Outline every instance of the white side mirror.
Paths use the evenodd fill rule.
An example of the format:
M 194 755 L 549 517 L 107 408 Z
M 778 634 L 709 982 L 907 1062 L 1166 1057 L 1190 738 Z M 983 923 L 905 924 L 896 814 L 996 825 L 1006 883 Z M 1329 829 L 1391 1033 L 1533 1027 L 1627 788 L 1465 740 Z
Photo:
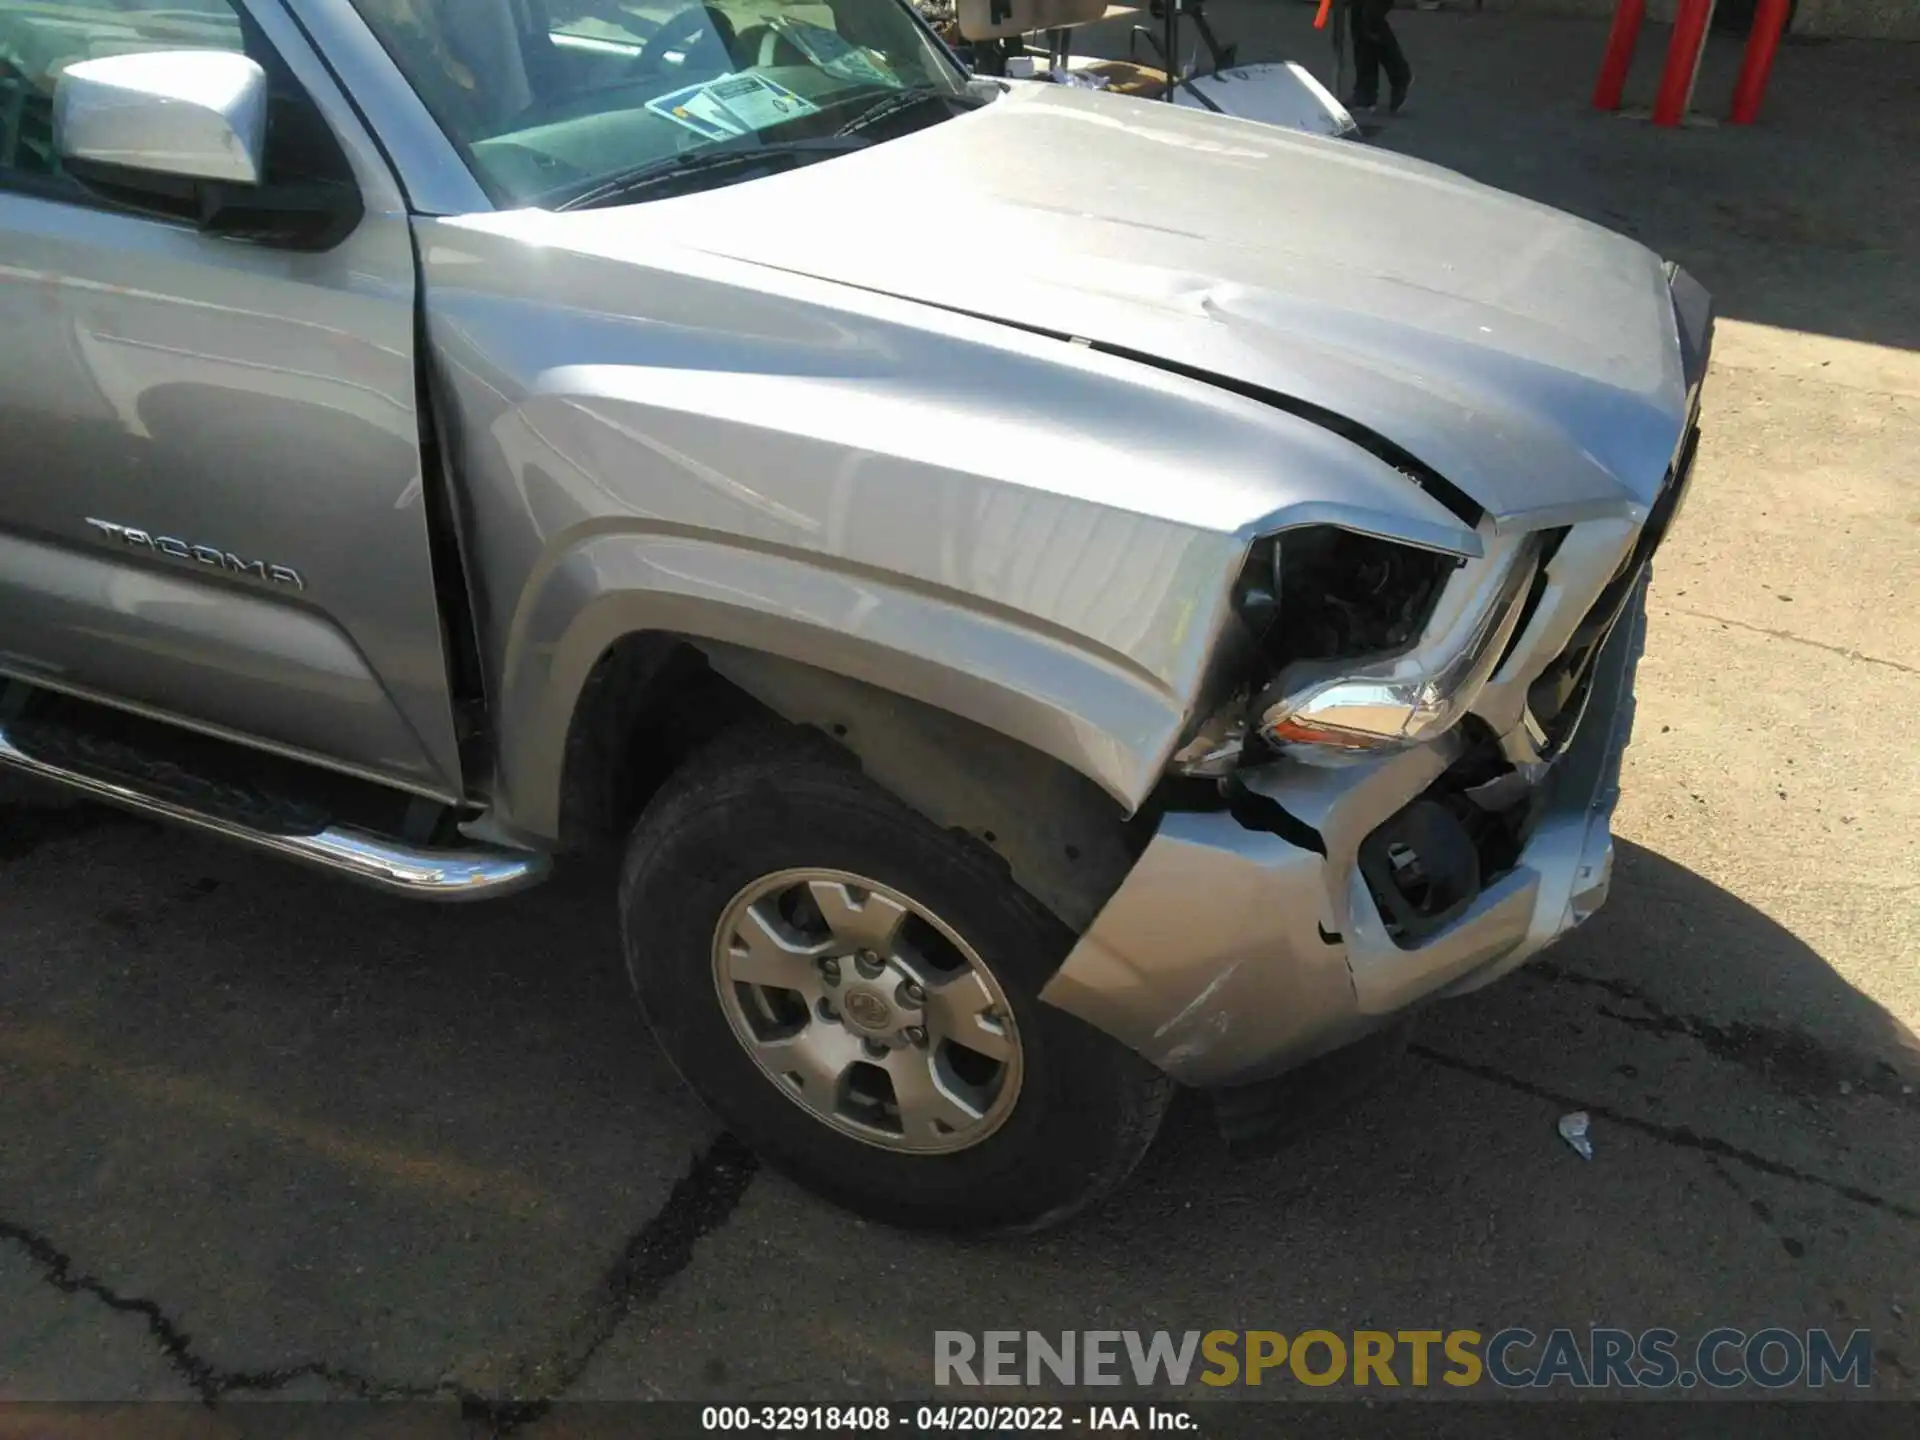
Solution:
M 257 187 L 263 179 L 268 103 L 268 78 L 256 61 L 235 52 L 179 50 L 111 56 L 72 64 L 58 78 L 54 100 L 55 145 L 64 160 L 187 179 Z

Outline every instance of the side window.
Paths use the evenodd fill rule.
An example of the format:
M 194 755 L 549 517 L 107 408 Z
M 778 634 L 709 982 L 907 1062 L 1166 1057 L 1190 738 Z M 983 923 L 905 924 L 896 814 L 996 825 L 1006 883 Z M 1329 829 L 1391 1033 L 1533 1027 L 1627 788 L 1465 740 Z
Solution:
M 618 45 L 639 46 L 651 32 L 658 20 L 665 20 L 669 11 L 661 9 L 651 22 L 643 17 L 637 17 L 617 0 L 550 0 L 547 9 L 548 28 L 554 36 L 588 40 L 599 40 Z
M 245 53 L 262 65 L 271 83 L 267 152 L 268 180 L 351 179 L 347 161 L 326 123 L 252 21 L 234 0 L 0 0 L 0 188 L 96 203 L 64 174 L 54 147 L 51 103 L 59 74 L 78 61 L 120 54 L 169 50 L 223 50 Z

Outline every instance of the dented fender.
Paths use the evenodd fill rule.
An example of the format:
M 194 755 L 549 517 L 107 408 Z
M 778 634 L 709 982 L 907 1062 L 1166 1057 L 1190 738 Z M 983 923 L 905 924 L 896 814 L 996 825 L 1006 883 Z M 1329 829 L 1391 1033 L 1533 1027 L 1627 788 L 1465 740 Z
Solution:
M 939 708 L 1063 763 L 1132 813 L 1149 795 L 1200 699 L 1231 605 L 1231 588 L 1253 537 L 1293 524 L 1335 524 L 1470 555 L 1481 545 L 1475 533 L 1389 462 L 1319 422 L 1207 382 L 1000 324 L 638 237 L 603 213 L 517 213 L 419 221 L 429 343 L 440 372 L 498 748 L 497 819 L 511 834 L 556 835 L 566 728 L 596 659 L 624 635 L 655 630 L 757 650 Z

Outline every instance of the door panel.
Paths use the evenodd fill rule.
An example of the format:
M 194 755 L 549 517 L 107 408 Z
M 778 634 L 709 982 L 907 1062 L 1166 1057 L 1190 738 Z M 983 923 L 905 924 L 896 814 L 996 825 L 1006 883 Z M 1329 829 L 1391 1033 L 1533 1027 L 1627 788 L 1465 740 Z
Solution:
M 288 108 L 309 102 L 295 72 L 263 35 L 220 0 L 147 12 L 106 0 L 87 5 L 0 0 L 0 77 L 15 76 L 17 113 L 10 137 L 0 89 L 0 378 L 0 668 L 84 689 L 453 799 L 461 784 L 422 491 L 414 345 L 414 259 L 405 211 L 361 136 L 346 136 L 342 158 L 361 180 L 368 215 L 349 238 L 325 254 L 301 254 L 208 237 L 186 227 L 96 207 L 43 156 L 44 108 L 59 66 L 93 53 L 184 44 L 242 46 L 276 76 L 273 138 L 288 130 Z M 333 95 L 332 126 L 354 123 Z
M 421 746 L 363 658 L 337 627 L 310 610 L 244 591 L 208 585 L 194 577 L 86 554 L 64 545 L 0 534 L 0 668 L 163 716 L 189 718 L 225 731 L 235 714 L 246 720 L 245 737 L 272 741 L 272 748 L 328 757 L 380 780 L 421 769 Z M 246 699 L 217 719 L 199 697 L 224 688 Z M 39 656 L 81 656 L 81 663 L 54 669 Z M 12 649 L 27 643 L 37 655 Z

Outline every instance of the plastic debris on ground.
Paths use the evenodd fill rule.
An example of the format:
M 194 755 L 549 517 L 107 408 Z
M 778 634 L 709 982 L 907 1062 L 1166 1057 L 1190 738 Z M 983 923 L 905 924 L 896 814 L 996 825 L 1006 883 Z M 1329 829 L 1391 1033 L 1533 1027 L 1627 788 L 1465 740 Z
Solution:
M 1578 1111 L 1562 1116 L 1558 1123 L 1558 1132 L 1568 1145 L 1585 1160 L 1592 1160 L 1594 1152 L 1590 1137 L 1590 1117 L 1585 1111 Z

